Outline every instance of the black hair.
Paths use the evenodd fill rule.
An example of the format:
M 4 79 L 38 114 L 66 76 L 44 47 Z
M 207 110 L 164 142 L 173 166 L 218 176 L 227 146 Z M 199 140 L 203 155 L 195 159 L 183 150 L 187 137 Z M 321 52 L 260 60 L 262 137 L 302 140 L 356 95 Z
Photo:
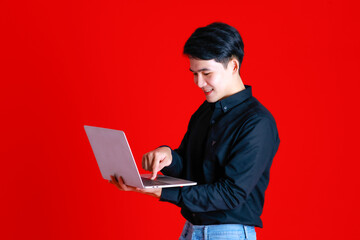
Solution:
M 244 44 L 242 39 L 238 31 L 233 27 L 224 23 L 216 22 L 211 24 L 204 27 L 197 28 L 195 31 L 185 43 L 183 53 L 188 56 L 194 58 L 205 60 L 209 60 L 213 59 L 218 62 L 223 64 L 225 68 L 226 68 L 229 61 L 234 57 L 238 60 L 241 66 L 244 54 Z

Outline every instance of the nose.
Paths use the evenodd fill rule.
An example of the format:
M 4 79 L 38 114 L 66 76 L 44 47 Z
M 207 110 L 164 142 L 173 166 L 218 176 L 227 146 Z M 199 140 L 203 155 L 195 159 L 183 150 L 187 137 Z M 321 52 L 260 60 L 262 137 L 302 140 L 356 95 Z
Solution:
M 195 76 L 194 75 L 194 80 L 196 85 L 200 88 L 204 88 L 202 87 L 206 86 L 206 82 L 202 76 L 203 75 L 199 74 Z

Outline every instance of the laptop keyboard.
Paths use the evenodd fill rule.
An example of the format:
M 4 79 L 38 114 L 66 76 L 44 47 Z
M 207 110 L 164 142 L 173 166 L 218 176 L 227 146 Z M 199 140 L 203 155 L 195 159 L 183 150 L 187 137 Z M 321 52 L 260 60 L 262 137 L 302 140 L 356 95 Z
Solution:
M 159 181 L 155 179 L 156 180 L 152 180 L 148 178 L 141 177 L 142 181 L 145 187 L 146 186 L 154 186 L 167 185 L 166 183 Z

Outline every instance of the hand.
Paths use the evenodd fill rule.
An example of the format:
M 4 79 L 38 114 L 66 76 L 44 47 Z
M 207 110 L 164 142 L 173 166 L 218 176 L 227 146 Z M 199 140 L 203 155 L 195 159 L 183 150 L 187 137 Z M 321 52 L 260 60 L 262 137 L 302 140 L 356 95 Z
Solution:
M 151 171 L 152 173 L 151 179 L 153 180 L 156 178 L 158 171 L 162 170 L 165 167 L 170 165 L 172 161 L 172 157 L 171 150 L 169 147 L 161 147 L 154 150 L 143 155 L 142 162 L 142 168 L 148 171 Z
M 162 189 L 160 188 L 142 189 L 130 186 L 125 185 L 125 184 L 122 178 L 120 176 L 117 180 L 114 176 L 110 176 L 112 180 L 108 181 L 119 189 L 119 190 L 124 191 L 130 191 L 142 193 L 147 195 L 155 197 L 159 199 L 160 199 L 161 193 L 162 193 Z

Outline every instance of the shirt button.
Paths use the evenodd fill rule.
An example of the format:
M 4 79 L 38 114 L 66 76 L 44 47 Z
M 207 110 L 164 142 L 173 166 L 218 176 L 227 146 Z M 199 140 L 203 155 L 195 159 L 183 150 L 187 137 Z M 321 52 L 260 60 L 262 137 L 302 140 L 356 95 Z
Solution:
M 228 108 L 226 107 L 228 106 L 225 106 L 223 108 L 225 112 Z

